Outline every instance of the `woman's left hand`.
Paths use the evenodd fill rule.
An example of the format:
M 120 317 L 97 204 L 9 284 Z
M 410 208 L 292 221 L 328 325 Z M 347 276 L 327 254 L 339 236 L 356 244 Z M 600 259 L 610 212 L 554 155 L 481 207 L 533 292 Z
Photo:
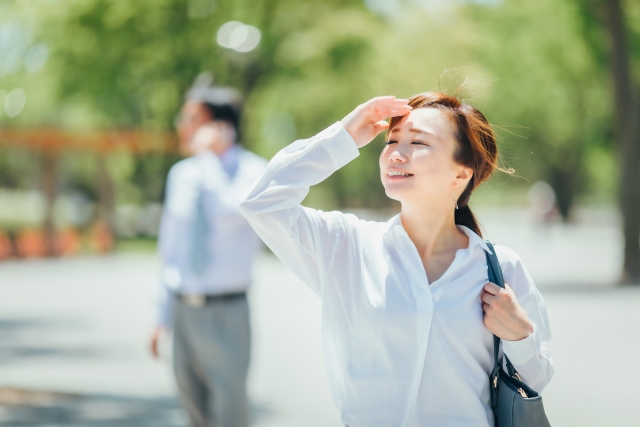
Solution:
M 351 136 L 356 143 L 357 147 L 361 148 L 369 143 L 380 133 L 388 129 L 389 124 L 386 120 L 391 117 L 399 116 L 403 116 L 409 113 L 413 109 L 408 104 L 408 99 L 398 99 L 393 96 L 380 96 L 372 99 L 358 106 L 341 121 L 345 129 Z
M 518 341 L 527 337 L 534 331 L 533 324 L 529 319 L 525 311 L 516 298 L 512 288 L 506 284 L 504 289 L 493 283 L 489 282 L 485 284 L 481 295 L 482 305 L 484 313 L 484 324 L 492 333 L 502 339 L 509 341 Z

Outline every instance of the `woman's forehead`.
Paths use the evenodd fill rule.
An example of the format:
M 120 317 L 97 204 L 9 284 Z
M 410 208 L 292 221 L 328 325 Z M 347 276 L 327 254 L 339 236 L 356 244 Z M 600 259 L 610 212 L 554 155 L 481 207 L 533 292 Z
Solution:
M 431 133 L 435 133 L 437 132 L 441 134 L 445 132 L 450 133 L 452 130 L 452 123 L 449 114 L 444 110 L 436 108 L 418 108 L 413 110 L 402 118 L 394 128 L 394 130 L 407 131 L 411 129 L 421 129 Z

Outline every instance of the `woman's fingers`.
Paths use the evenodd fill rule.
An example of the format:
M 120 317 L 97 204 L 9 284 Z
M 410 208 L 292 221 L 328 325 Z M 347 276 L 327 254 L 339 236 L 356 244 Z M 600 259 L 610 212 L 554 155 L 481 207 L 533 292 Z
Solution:
M 408 106 L 403 107 L 395 108 L 389 108 L 378 110 L 373 111 L 374 116 L 373 119 L 376 120 L 385 120 L 391 117 L 402 116 L 407 114 L 412 111 L 412 107 Z
M 481 300 L 485 303 L 490 305 L 494 303 L 497 299 L 498 297 L 492 294 L 485 291 L 484 290 L 481 294 Z
M 412 107 L 408 105 L 408 99 L 400 99 L 390 96 L 372 98 L 371 100 L 364 104 L 376 117 L 377 121 L 386 119 L 390 117 L 404 115 L 411 111 Z
M 369 100 L 364 104 L 370 106 L 377 105 L 381 106 L 385 105 L 396 106 L 404 105 L 408 104 L 409 100 L 407 99 L 397 98 L 394 96 L 379 96 L 381 97 L 376 97 Z
M 380 103 L 385 102 L 390 102 L 398 98 L 392 95 L 387 95 L 385 96 L 381 96 L 375 97 L 365 102 L 368 104 Z
M 405 115 L 411 111 L 412 111 L 412 107 L 408 105 L 404 105 L 406 106 L 402 106 L 391 109 L 389 116 L 391 117 L 396 116 L 401 116 Z
M 377 135 L 384 131 L 388 129 L 389 125 L 389 124 L 387 121 L 383 120 L 378 122 L 374 125 L 374 131 L 376 135 Z
M 504 289 L 494 283 L 488 282 L 484 285 L 483 289 L 487 292 L 494 295 L 499 295 L 502 291 Z
M 391 117 L 404 115 L 413 109 L 408 104 L 408 100 L 404 99 L 398 99 L 393 96 L 382 96 L 371 99 L 360 105 L 345 117 L 341 121 L 345 129 L 355 141 L 358 149 L 369 143 L 374 137 L 388 128 L 388 123 L 382 123 L 387 119 Z

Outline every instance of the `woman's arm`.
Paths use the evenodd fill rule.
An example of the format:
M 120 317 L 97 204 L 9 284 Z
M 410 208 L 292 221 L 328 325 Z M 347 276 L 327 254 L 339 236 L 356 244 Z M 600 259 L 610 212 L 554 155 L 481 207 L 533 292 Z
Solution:
M 540 393 L 555 374 L 550 350 L 545 343 L 552 338 L 545 304 L 531 277 L 517 254 L 508 248 L 502 247 L 497 250 L 503 271 L 505 283 L 505 290 L 492 283 L 486 283 L 481 297 L 485 314 L 484 322 L 488 329 L 502 340 L 504 351 L 526 384 Z
M 394 115 L 404 115 L 410 110 L 406 100 L 398 100 L 393 97 L 379 97 L 359 106 L 342 121 L 338 122 L 311 138 L 297 141 L 277 153 L 268 165 L 264 173 L 245 193 L 240 209 L 257 233 L 279 258 L 319 295 L 324 274 L 330 266 L 339 243 L 349 238 L 349 231 L 343 215 L 338 212 L 322 212 L 299 205 L 308 193 L 310 186 L 321 182 L 337 170 L 358 156 L 358 148 L 365 145 L 386 128 L 382 121 Z

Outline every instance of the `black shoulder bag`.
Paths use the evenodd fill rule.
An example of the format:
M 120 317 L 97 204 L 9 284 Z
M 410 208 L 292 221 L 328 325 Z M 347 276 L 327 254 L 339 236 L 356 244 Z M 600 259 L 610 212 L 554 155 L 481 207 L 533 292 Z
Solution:
M 523 382 L 506 355 L 504 355 L 508 373 L 502 368 L 502 358 L 499 359 L 500 338 L 494 335 L 494 366 L 490 376 L 491 405 L 493 409 L 496 423 L 496 427 L 551 427 L 545 413 L 541 396 Z M 505 287 L 501 268 L 493 246 L 487 239 L 486 243 L 493 254 L 486 253 L 489 281 L 503 288 Z

